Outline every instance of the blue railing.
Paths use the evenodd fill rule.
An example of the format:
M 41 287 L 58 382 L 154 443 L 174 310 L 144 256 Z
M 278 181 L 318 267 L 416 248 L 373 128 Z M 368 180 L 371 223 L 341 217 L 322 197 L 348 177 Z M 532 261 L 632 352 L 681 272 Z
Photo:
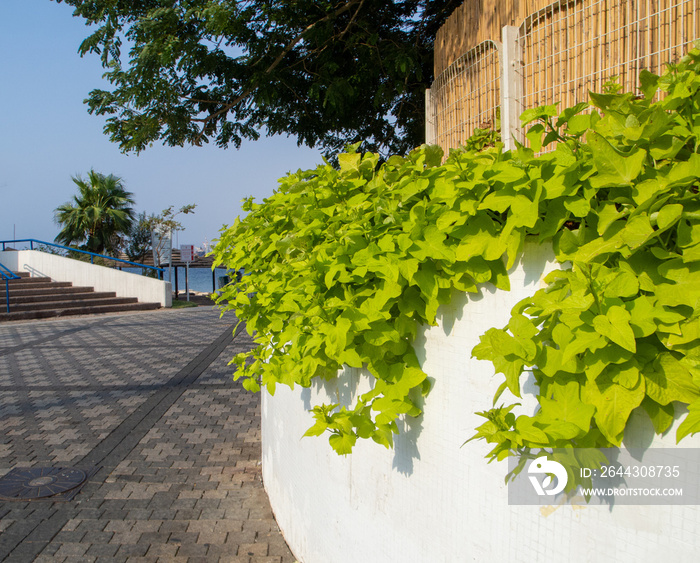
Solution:
M 88 255 L 90 256 L 90 260 L 94 265 L 94 258 L 96 257 L 137 267 L 157 271 L 159 279 L 163 279 L 164 269 L 135 262 L 125 260 L 109 256 L 71 247 L 49 242 L 42 241 L 35 239 L 19 239 L 15 240 L 0 241 L 2 245 L 2 251 L 6 250 L 6 245 L 10 244 L 25 243 L 29 243 L 31 250 L 35 250 L 34 245 L 53 247 Z M 41 250 L 39 247 L 37 250 Z
M 7 313 L 10 313 L 10 306 L 9 285 L 9 281 L 13 279 L 20 279 L 20 277 L 11 271 L 6 267 L 0 263 L 0 277 L 5 283 L 5 289 L 6 305 Z

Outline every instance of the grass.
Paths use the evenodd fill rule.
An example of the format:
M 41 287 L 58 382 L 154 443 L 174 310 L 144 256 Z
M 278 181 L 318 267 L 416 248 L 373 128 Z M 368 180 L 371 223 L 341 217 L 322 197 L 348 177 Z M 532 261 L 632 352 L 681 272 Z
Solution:
M 172 308 L 175 309 L 186 308 L 191 307 L 195 307 L 199 306 L 195 303 L 191 301 L 190 301 L 174 299 L 172 301 Z

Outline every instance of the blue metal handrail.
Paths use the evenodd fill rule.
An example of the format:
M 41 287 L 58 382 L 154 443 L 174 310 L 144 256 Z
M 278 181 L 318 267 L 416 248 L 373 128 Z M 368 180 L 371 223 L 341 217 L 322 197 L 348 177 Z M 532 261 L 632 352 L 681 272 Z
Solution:
M 118 262 L 142 268 L 150 269 L 158 272 L 159 279 L 163 279 L 165 269 L 129 261 L 113 257 L 107 255 L 99 254 L 80 249 L 34 239 L 18 239 L 14 240 L 0 241 L 2 245 L 2 251 L 6 250 L 6 244 L 25 243 L 30 243 L 30 249 L 34 251 L 34 244 L 50 246 L 80 253 L 90 255 L 92 264 L 94 264 L 94 258 L 97 257 L 103 258 L 108 260 Z
M 0 262 L 0 278 L 5 281 L 5 285 L 6 303 L 7 313 L 10 313 L 10 306 L 9 285 L 9 281 L 13 279 L 20 279 L 20 276 L 17 275 L 2 264 Z

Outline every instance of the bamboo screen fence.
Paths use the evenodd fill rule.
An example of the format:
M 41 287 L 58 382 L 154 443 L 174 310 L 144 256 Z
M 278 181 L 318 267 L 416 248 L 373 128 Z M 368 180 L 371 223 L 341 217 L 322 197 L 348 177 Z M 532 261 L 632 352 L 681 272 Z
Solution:
M 434 121 L 438 142 L 445 150 L 460 146 L 476 128 L 496 129 L 495 110 L 500 104 L 500 87 L 501 73 L 499 53 L 500 45 L 492 41 L 484 41 L 460 57 L 445 70 L 433 83 L 431 89 L 434 107 L 439 108 L 439 115 L 435 116 Z
M 551 4 L 552 0 L 466 0 L 463 4 L 453 12 L 444 25 L 439 29 L 435 39 L 434 76 L 438 76 L 460 57 L 484 41 L 501 41 L 501 27 L 508 25 L 519 25 L 530 14 L 542 9 Z
M 450 18 L 436 36 L 435 79 L 431 88 L 431 101 L 427 117 L 432 127 L 432 140 L 446 151 L 463 143 L 476 127 L 493 126 L 501 101 L 502 81 L 515 78 L 521 82 L 518 89 L 521 109 L 559 102 L 564 108 L 588 100 L 588 90 L 601 91 L 606 82 L 614 80 L 626 91 L 635 91 L 639 73 L 643 68 L 656 73 L 662 72 L 666 63 L 677 61 L 700 36 L 700 0 L 559 0 L 552 4 L 540 0 L 468 0 Z M 508 49 L 501 46 L 502 26 L 517 24 L 513 61 L 507 59 Z M 513 122 L 503 127 L 518 127 Z M 461 48 L 464 54 L 455 56 Z

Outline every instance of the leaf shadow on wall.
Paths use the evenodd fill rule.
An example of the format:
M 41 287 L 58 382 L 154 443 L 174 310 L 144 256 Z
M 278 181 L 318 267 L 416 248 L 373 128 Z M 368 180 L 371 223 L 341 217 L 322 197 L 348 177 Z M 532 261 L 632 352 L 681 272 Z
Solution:
M 310 388 L 305 388 L 300 392 L 304 407 L 308 412 L 315 405 L 323 403 L 336 403 L 349 409 L 354 407 L 357 397 L 373 388 L 376 380 L 374 376 L 365 369 L 345 367 L 335 379 L 329 381 L 314 379 Z M 403 416 L 396 421 L 399 429 L 399 434 L 394 436 L 394 442 L 392 468 L 403 474 L 408 475 L 412 474 L 414 469 L 414 460 L 421 459 L 417 444 L 418 438 L 423 428 L 423 414 L 418 417 Z M 414 402 L 422 411 L 424 401 L 422 396 L 413 396 Z M 373 443 L 369 446 L 382 449 L 379 445 Z M 359 440 L 356 447 L 363 441 Z

